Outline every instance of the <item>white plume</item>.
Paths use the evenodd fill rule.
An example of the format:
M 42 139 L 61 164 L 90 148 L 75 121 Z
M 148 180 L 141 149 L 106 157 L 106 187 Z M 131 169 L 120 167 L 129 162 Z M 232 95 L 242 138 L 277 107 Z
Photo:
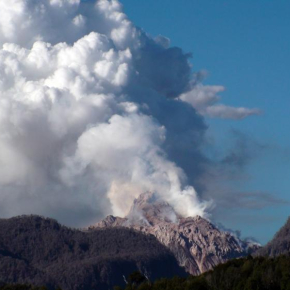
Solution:
M 203 120 L 194 109 L 176 98 L 187 91 L 192 77 L 187 55 L 178 48 L 170 48 L 168 39 L 160 36 L 155 40 L 134 26 L 127 18 L 117 0 L 99 0 L 94 3 L 77 0 L 12 0 L 0 2 L 0 209 L 2 217 L 28 213 L 35 213 L 56 217 L 62 222 L 72 225 L 85 225 L 93 222 L 107 214 L 123 215 L 127 213 L 134 198 L 144 191 L 153 191 L 173 206 L 182 215 L 205 215 L 208 202 L 200 201 L 193 187 L 188 185 L 192 180 L 181 167 L 184 161 L 179 161 L 181 155 L 196 156 L 196 160 L 191 160 L 192 167 L 198 164 L 199 148 L 206 127 Z
M 218 104 L 220 98 L 217 94 L 224 91 L 226 89 L 222 86 L 205 86 L 201 84 L 197 84 L 189 91 L 181 95 L 180 98 L 181 100 L 190 104 L 202 115 L 207 116 L 213 118 L 230 119 L 237 120 L 243 119 L 249 116 L 262 114 L 260 110 L 256 108 L 252 109 L 241 107 L 232 107 L 221 104 Z

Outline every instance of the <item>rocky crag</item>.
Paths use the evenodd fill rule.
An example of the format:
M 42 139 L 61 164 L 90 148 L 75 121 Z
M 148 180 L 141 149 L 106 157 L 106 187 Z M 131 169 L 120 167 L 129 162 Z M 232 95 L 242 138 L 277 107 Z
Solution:
M 169 204 L 163 201 L 156 200 L 153 193 L 148 192 L 141 195 L 134 203 L 128 215 L 124 218 L 109 216 L 88 229 L 119 227 L 128 227 L 154 236 L 174 254 L 180 266 L 184 267 L 187 272 L 193 275 L 198 275 L 213 268 L 213 267 L 230 259 L 246 256 L 259 248 L 259 245 L 241 240 L 231 233 L 219 229 L 213 224 L 206 219 L 199 216 L 184 218 L 177 214 Z

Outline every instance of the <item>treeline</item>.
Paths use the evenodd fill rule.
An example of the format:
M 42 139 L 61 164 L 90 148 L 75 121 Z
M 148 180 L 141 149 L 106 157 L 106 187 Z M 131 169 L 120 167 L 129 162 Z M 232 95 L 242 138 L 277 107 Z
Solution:
M 190 276 L 186 278 L 175 277 L 171 279 L 164 279 L 158 280 L 153 283 L 150 281 L 140 273 L 136 272 L 131 275 L 127 280 L 127 285 L 125 290 L 209 290 L 290 290 L 290 258 L 285 256 L 281 256 L 275 259 L 271 258 L 260 257 L 254 258 L 250 256 L 247 258 L 232 260 L 224 264 L 219 265 L 212 270 L 197 277 Z M 115 290 L 124 290 L 120 287 L 115 287 Z
M 0 290 L 48 290 L 45 286 L 40 287 L 30 285 L 18 284 L 10 284 L 0 283 Z
M 78 231 L 62 226 L 54 220 L 35 216 L 25 216 L 8 219 L 0 219 L 0 280 L 8 284 L 22 284 L 43 285 L 50 289 L 60 287 L 64 290 L 78 289 L 93 290 L 112 290 L 114 285 L 124 285 L 123 275 L 127 276 L 139 269 L 148 269 L 151 280 L 155 280 L 161 277 L 171 277 L 175 275 L 181 276 L 186 274 L 178 264 L 172 253 L 153 236 L 125 228 L 119 228 L 97 229 L 89 231 Z

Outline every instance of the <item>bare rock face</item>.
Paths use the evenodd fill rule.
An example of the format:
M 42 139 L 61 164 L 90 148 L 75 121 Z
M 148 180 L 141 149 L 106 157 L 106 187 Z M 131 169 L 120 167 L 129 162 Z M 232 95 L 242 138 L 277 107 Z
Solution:
M 177 214 L 169 204 L 163 201 L 156 200 L 153 193 L 147 192 L 134 201 L 132 208 L 126 218 L 122 218 L 110 216 L 90 228 L 123 227 L 133 228 L 147 234 L 152 234 L 163 244 L 170 249 L 175 256 L 180 266 L 184 267 L 187 272 L 193 275 L 198 275 L 213 268 L 213 267 L 230 259 L 246 256 L 260 247 L 249 243 L 239 239 L 229 232 L 222 231 L 207 220 L 199 216 L 184 218 Z

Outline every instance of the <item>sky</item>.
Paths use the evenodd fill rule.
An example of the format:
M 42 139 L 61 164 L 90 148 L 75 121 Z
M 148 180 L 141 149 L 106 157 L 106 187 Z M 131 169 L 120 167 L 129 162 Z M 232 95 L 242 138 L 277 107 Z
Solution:
M 289 193 L 290 139 L 288 125 L 289 92 L 288 71 L 290 59 L 288 54 L 290 21 L 287 14 L 290 4 L 282 1 L 174 1 L 161 1 L 103 0 L 86 1 L 76 0 L 13 0 L 0 3 L 0 219 L 25 214 L 36 214 L 53 218 L 68 226 L 81 227 L 92 225 L 109 215 L 126 216 L 135 198 L 147 191 L 154 192 L 154 200 L 167 201 L 178 214 L 185 217 L 199 215 L 210 220 L 223 229 L 234 231 L 243 238 L 255 238 L 264 245 L 284 223 L 289 215 Z
M 261 109 L 263 113 L 259 116 L 253 116 L 246 119 L 237 121 L 214 119 L 206 119 L 209 126 L 209 136 L 214 139 L 214 144 L 222 150 L 231 143 L 231 130 L 237 130 L 241 132 L 264 148 L 259 152 L 254 152 L 249 162 L 239 173 L 244 176 L 239 180 L 232 181 L 235 187 L 242 191 L 264 192 L 271 195 L 276 201 L 264 207 L 237 208 L 218 214 L 215 218 L 226 227 L 241 230 L 243 236 L 254 236 L 262 243 L 266 243 L 285 222 L 290 213 L 290 137 L 289 130 L 290 86 L 289 77 L 290 57 L 289 53 L 290 43 L 290 19 L 288 14 L 290 9 L 289 1 L 256 1 L 176 0 L 169 1 L 153 0 L 141 1 L 123 0 L 124 10 L 129 17 L 137 25 L 153 36 L 163 35 L 171 39 L 171 45 L 180 47 L 186 52 L 192 53 L 191 61 L 194 71 L 207 70 L 208 76 L 204 82 L 213 85 L 223 85 L 226 89 L 221 95 L 224 103 L 228 105 L 253 107 Z

